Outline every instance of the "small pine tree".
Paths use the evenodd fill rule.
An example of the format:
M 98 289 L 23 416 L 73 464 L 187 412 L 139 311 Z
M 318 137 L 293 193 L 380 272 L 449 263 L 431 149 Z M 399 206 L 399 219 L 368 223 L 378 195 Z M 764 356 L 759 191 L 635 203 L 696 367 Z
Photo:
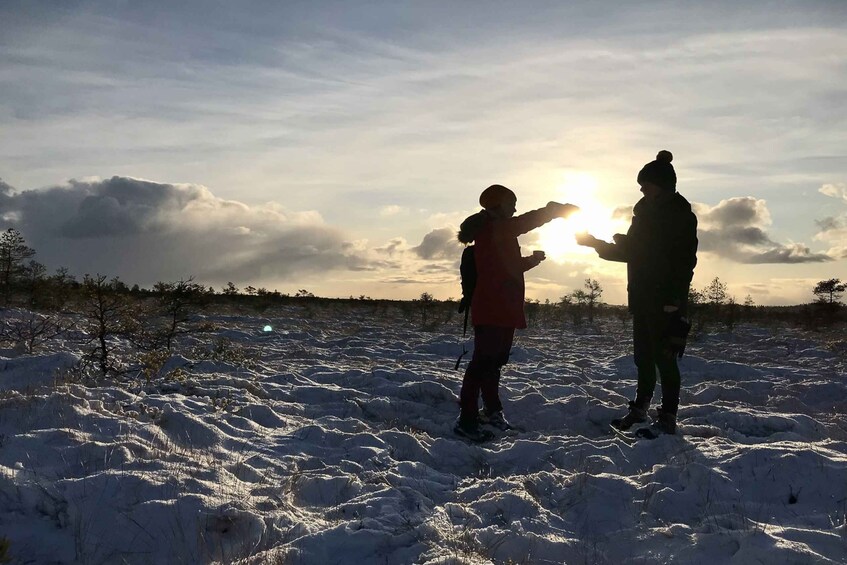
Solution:
M 723 314 L 723 322 L 726 328 L 730 333 L 734 331 L 735 326 L 738 321 L 739 315 L 739 310 L 738 305 L 734 297 L 729 297 L 727 300 L 726 307 Z
M 844 291 L 847 290 L 847 283 L 843 283 L 837 278 L 826 280 L 824 280 L 817 283 L 813 290 L 818 302 L 830 304 L 836 304 L 840 302 L 841 296 Z
M 434 303 L 434 299 L 433 295 L 427 292 L 423 292 L 417 301 L 421 316 L 421 326 L 426 328 L 429 321 L 429 315 Z
M 72 292 L 79 284 L 73 275 L 71 275 L 66 267 L 61 267 L 56 270 L 55 274 L 48 278 L 47 282 L 49 290 L 49 307 L 54 310 L 59 311 L 64 311 L 68 303 L 71 299 Z
M 573 303 L 571 310 L 572 316 L 572 320 L 575 326 L 579 326 L 582 325 L 583 319 L 583 311 L 586 307 L 588 303 L 588 293 L 581 289 L 577 289 L 572 292 L 571 295 Z
M 567 316 L 570 312 L 573 307 L 573 298 L 571 294 L 567 294 L 562 296 L 561 296 L 557 307 L 560 313 L 562 323 L 563 327 Z
M 235 296 L 239 294 L 239 288 L 235 286 L 233 282 L 229 281 L 226 285 L 222 290 L 222 294 L 228 296 Z
M 688 317 L 695 333 L 699 333 L 705 328 L 707 321 L 707 317 L 704 312 L 704 305 L 706 301 L 705 297 L 702 291 L 691 288 L 688 295 Z
M 193 282 L 193 276 L 185 280 L 181 279 L 175 282 L 157 282 L 153 289 L 158 295 L 160 314 L 164 320 L 164 324 L 156 333 L 165 349 L 170 351 L 177 336 L 189 333 L 194 330 L 188 324 L 190 317 L 199 306 L 205 303 L 205 286 Z
M 742 316 L 745 321 L 751 321 L 754 319 L 755 307 L 755 303 L 751 295 L 749 293 L 745 298 L 743 305 L 742 312 Z
M 2 295 L 4 306 L 9 304 L 13 288 L 25 271 L 24 261 L 35 255 L 35 250 L 27 246 L 24 238 L 20 232 L 13 228 L 9 228 L 0 235 L 0 291 Z
M 126 334 L 130 323 L 136 318 L 131 315 L 131 306 L 126 293 L 120 290 L 126 286 L 116 277 L 109 281 L 105 275 L 97 274 L 93 276 L 86 274 L 83 280 L 82 291 L 82 314 L 86 322 L 86 330 L 92 341 L 96 343 L 95 349 L 87 356 L 95 361 L 103 376 L 116 370 L 116 365 L 113 352 L 114 347 L 110 342 L 112 337 Z
M 594 320 L 595 310 L 599 305 L 600 296 L 601 298 L 603 290 L 598 281 L 590 278 L 585 280 L 584 287 L 586 289 L 585 294 L 585 301 L 587 308 L 588 322 L 592 324 Z
M 724 304 L 728 300 L 727 284 L 722 282 L 718 277 L 716 277 L 704 288 L 703 293 L 708 303 L 717 306 Z

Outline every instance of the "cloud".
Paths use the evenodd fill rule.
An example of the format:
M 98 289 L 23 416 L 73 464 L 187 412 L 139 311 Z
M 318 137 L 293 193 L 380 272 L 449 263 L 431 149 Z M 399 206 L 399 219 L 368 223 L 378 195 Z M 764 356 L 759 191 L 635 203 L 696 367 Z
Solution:
M 380 217 L 390 217 L 399 215 L 408 212 L 408 209 L 397 205 L 387 205 L 380 208 L 379 213 Z
M 834 230 L 838 230 L 847 227 L 847 218 L 843 217 L 826 217 L 815 222 L 821 230 L 821 232 L 826 232 Z
M 292 213 L 273 203 L 255 206 L 216 197 L 205 186 L 189 184 L 169 184 L 118 176 L 105 180 L 70 181 L 66 185 L 11 194 L 9 189 L 0 187 L 0 217 L 11 218 L 36 250 L 40 261 L 52 267 L 64 265 L 78 272 L 101 272 L 143 284 L 192 275 L 207 283 L 221 284 L 226 281 L 287 280 L 302 274 L 335 270 L 368 270 L 378 266 L 359 245 L 348 243 L 340 230 L 326 225 L 315 212 Z
M 396 237 L 391 239 L 383 246 L 374 248 L 375 252 L 389 256 L 389 257 L 402 256 L 409 248 L 407 241 L 401 237 Z
M 843 200 L 847 201 L 847 183 L 837 183 L 833 184 L 824 184 L 819 190 L 819 192 L 827 196 L 835 198 L 839 198 Z
M 38 253 L 37 258 L 51 269 L 66 265 L 74 274 L 101 273 L 144 285 L 191 276 L 204 283 L 219 286 L 230 280 L 238 284 L 269 285 L 315 279 L 327 283 L 348 273 L 368 273 L 357 280 L 451 284 L 458 280 L 456 265 L 461 250 L 452 227 L 432 228 L 417 245 L 410 245 L 404 237 L 394 237 L 382 244 L 368 245 L 367 240 L 348 239 L 342 231 L 326 224 L 316 212 L 292 212 L 276 202 L 257 205 L 219 198 L 203 185 L 167 183 L 122 176 L 71 180 L 62 185 L 16 192 L 5 183 L 0 184 L 0 218 L 19 229 Z
M 85 182 L 71 181 L 71 189 L 84 196 L 79 203 L 75 214 L 68 218 L 59 228 L 60 235 L 71 238 L 123 237 L 158 230 L 170 231 L 171 226 L 169 215 L 183 212 L 190 206 L 198 204 L 207 207 L 214 200 L 205 188 L 193 185 L 170 185 L 129 178 L 114 177 L 104 182 Z M 214 207 L 228 206 L 224 201 L 218 201 Z M 243 230 L 244 226 L 234 226 Z
M 814 237 L 815 240 L 827 242 L 833 245 L 827 253 L 831 256 L 840 259 L 847 258 L 847 223 L 847 213 L 841 213 L 840 215 L 827 217 L 815 221 L 820 230 Z M 824 184 L 819 190 L 820 193 L 830 197 L 840 199 L 847 202 L 847 183 L 837 183 L 835 184 Z
M 796 263 L 822 262 L 834 260 L 829 255 L 820 253 L 812 253 L 808 247 L 798 243 L 787 245 L 750 256 L 746 262 L 753 264 L 780 263 L 792 264 Z
M 10 200 L 14 189 L 7 183 L 0 179 L 0 218 L 3 222 L 12 223 L 16 220 L 17 215 L 10 211 L 5 211 L 8 207 L 8 203 Z
M 814 253 L 805 245 L 798 243 L 781 244 L 772 240 L 765 229 L 772 221 L 765 201 L 747 196 L 723 200 L 713 207 L 695 203 L 694 209 L 699 221 L 698 234 L 700 251 L 709 252 L 737 262 L 751 264 L 777 263 L 788 264 L 832 261 L 833 257 L 825 253 Z
M 633 206 L 622 206 L 614 209 L 612 213 L 611 218 L 615 220 L 621 220 L 630 221 L 632 217 L 633 213 Z
M 421 258 L 427 260 L 440 259 L 455 260 L 460 254 L 460 245 L 456 238 L 457 230 L 447 227 L 435 229 L 425 235 L 420 245 L 411 249 Z

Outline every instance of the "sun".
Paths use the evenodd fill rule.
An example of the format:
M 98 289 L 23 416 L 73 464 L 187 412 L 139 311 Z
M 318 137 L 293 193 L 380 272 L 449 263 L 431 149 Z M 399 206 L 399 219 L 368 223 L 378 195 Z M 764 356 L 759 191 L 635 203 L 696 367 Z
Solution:
M 580 211 L 566 219 L 559 219 L 547 224 L 538 230 L 538 248 L 546 252 L 548 258 L 558 262 L 566 260 L 568 256 L 594 254 L 593 249 L 578 245 L 575 240 L 576 233 L 587 232 L 603 240 L 611 241 L 612 235 L 627 229 L 627 218 L 614 218 L 614 210 L 605 207 L 594 198 L 598 183 L 593 176 L 585 173 L 567 173 L 552 200 L 574 204 L 580 207 Z

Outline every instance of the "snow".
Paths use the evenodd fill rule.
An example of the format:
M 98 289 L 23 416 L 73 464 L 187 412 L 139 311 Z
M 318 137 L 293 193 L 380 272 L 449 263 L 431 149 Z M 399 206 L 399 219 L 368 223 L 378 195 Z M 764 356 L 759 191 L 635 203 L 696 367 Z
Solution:
M 85 385 L 61 378 L 82 356 L 62 341 L 32 356 L 13 350 L 0 351 L 0 536 L 7 538 L 12 563 L 423 563 L 431 565 L 494 563 L 847 563 L 847 360 L 843 341 L 784 327 L 739 326 L 735 332 L 702 335 L 683 357 L 682 434 L 628 444 L 609 432 L 608 421 L 620 413 L 635 385 L 628 330 L 616 320 L 585 327 L 536 328 L 520 332 L 501 384 L 508 418 L 523 430 L 482 445 L 469 444 L 452 435 L 462 374 L 452 367 L 462 348 L 453 325 L 425 333 L 400 314 L 363 307 L 284 307 L 257 315 L 207 315 L 217 330 L 190 338 L 149 386 L 142 378 Z M 223 359 L 191 355 L 222 337 L 235 354 Z

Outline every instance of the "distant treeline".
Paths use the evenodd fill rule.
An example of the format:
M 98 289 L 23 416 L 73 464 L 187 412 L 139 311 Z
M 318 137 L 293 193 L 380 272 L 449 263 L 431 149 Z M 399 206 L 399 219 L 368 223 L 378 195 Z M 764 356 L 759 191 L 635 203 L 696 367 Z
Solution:
M 101 274 L 85 275 L 80 282 L 63 267 L 50 276 L 43 265 L 32 259 L 35 253 L 16 229 L 0 232 L 0 345 L 15 347 L 30 353 L 54 339 L 75 340 L 86 353 L 80 374 L 140 374 L 150 380 L 185 337 L 213 330 L 201 314 L 231 311 L 240 315 L 260 315 L 273 312 L 277 307 L 295 305 L 298 317 L 342 316 L 352 308 L 379 323 L 405 323 L 423 331 L 461 332 L 463 315 L 458 313 L 458 299 L 438 300 L 426 291 L 415 300 L 391 300 L 366 297 L 322 298 L 303 288 L 292 294 L 250 286 L 240 289 L 230 282 L 220 290 L 195 282 L 192 277 L 175 281 L 159 282 L 147 289 Z M 811 291 L 816 300 L 812 303 L 793 306 L 756 306 L 749 295 L 742 304 L 727 294 L 727 285 L 716 278 L 704 288 L 690 291 L 688 313 L 695 334 L 711 331 L 732 331 L 739 323 L 788 324 L 811 330 L 824 330 L 847 321 L 847 308 L 840 302 L 846 286 L 837 278 L 819 282 Z M 562 296 L 558 301 L 527 300 L 526 311 L 529 327 L 552 328 L 588 328 L 600 332 L 599 319 L 617 321 L 624 327 L 631 321 L 626 307 L 601 303 L 603 289 L 598 281 L 586 278 L 584 287 Z M 199 354 L 241 359 L 228 344 L 217 342 Z

